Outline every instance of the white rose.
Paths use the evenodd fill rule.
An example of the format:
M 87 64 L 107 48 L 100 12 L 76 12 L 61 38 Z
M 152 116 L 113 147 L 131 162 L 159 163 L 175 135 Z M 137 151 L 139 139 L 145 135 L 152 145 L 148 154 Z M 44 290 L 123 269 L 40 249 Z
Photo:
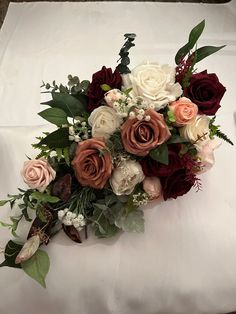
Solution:
M 155 109 L 158 110 L 164 107 L 169 103 L 175 100 L 182 95 L 182 89 L 180 84 L 175 82 L 175 68 L 168 65 L 161 65 L 157 63 L 152 63 L 146 62 L 138 66 L 133 69 L 130 74 L 122 75 L 123 84 L 125 89 L 132 88 L 132 90 L 130 94 L 134 97 L 141 96 L 149 104 L 151 103 L 155 105 Z
M 110 135 L 114 133 L 120 126 L 123 120 L 119 117 L 114 109 L 106 106 L 101 106 L 92 111 L 92 112 L 88 120 L 89 125 L 92 127 L 92 136 L 95 137 L 108 139 Z
M 205 115 L 198 115 L 191 123 L 191 124 L 186 125 L 183 127 L 179 129 L 180 135 L 188 140 L 193 143 L 197 141 L 202 141 L 209 140 L 209 126 L 210 118 Z
M 136 185 L 144 180 L 144 176 L 141 165 L 137 162 L 133 160 L 126 160 L 122 162 L 121 162 L 119 166 L 113 171 L 112 176 L 110 179 L 110 184 L 114 193 L 117 195 L 128 195 L 132 193 Z

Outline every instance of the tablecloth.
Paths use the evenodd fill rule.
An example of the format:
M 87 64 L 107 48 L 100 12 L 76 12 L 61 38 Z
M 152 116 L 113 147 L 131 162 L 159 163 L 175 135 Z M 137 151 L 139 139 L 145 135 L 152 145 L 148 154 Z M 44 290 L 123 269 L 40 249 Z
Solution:
M 96 239 L 91 235 L 82 245 L 74 244 L 63 234 L 57 235 L 46 249 L 51 259 L 51 267 L 47 280 L 47 290 L 42 288 L 20 271 L 7 268 L 0 268 L 0 314 L 46 313 L 55 314 L 165 314 L 221 313 L 236 310 L 236 239 L 235 148 L 224 143 L 216 152 L 216 165 L 211 171 L 202 175 L 203 190 L 197 193 L 193 190 L 188 194 L 175 200 L 149 205 L 145 212 L 145 234 L 122 233 L 112 239 Z M 217 121 L 232 140 L 236 142 L 234 117 L 236 93 L 235 89 L 236 55 L 236 1 L 224 5 L 138 2 L 109 2 L 63 3 L 44 2 L 30 3 L 11 3 L 0 36 L 0 198 L 5 198 L 8 192 L 15 193 L 18 186 L 24 186 L 19 172 L 26 155 L 34 155 L 30 145 L 36 136 L 49 128 L 36 113 L 40 111 L 40 85 L 42 81 L 49 82 L 55 79 L 59 82 L 66 82 L 68 74 L 78 75 L 81 79 L 91 79 L 91 75 L 104 65 L 115 68 L 119 50 L 123 43 L 123 34 L 129 32 L 137 33 L 136 47 L 131 50 L 131 68 L 146 59 L 174 65 L 174 57 L 178 48 L 186 42 L 190 29 L 205 17 L 206 26 L 200 45 L 228 45 L 225 49 L 200 63 L 199 70 L 207 68 L 209 72 L 215 72 L 227 89 Z M 10 235 L 8 230 L 0 229 L 0 247 L 3 247 Z M 6 221 L 9 214 L 9 207 L 0 209 L 0 219 Z

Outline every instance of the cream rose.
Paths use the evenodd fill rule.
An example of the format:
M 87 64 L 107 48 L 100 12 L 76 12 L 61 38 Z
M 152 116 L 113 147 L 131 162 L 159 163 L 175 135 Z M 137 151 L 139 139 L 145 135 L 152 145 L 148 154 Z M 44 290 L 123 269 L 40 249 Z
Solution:
M 182 93 L 182 89 L 180 84 L 175 82 L 175 68 L 168 65 L 161 65 L 157 63 L 152 63 L 146 62 L 138 66 L 133 69 L 130 74 L 122 75 L 123 85 L 125 89 L 132 88 L 131 94 L 133 97 L 142 96 L 144 100 L 146 100 L 149 105 L 151 103 L 155 105 L 155 109 L 158 110 L 164 107 L 169 103 L 176 100 L 176 98 L 180 97 Z
M 221 141 L 220 141 L 216 139 L 212 139 L 214 140 L 205 141 L 202 143 L 197 143 L 195 146 L 198 152 L 198 157 L 199 157 L 201 162 L 201 166 L 202 170 L 199 172 L 202 173 L 208 171 L 214 165 L 215 161 L 214 154 L 214 150 L 218 148 L 221 144 Z
M 188 140 L 193 143 L 199 141 L 197 140 L 201 141 L 208 140 L 209 138 L 209 126 L 210 118 L 205 115 L 198 115 L 192 122 L 179 129 L 180 135 Z
M 33 189 L 37 189 L 38 191 L 43 192 L 47 187 L 50 183 L 52 181 L 55 179 L 56 173 L 54 170 L 47 161 L 46 159 L 40 158 L 42 159 L 31 160 L 24 162 L 23 168 L 21 172 L 24 181 L 29 187 Z
M 110 179 L 110 184 L 114 193 L 117 195 L 128 195 L 132 193 L 134 189 L 135 186 L 139 183 L 143 181 L 144 177 L 144 176 L 141 165 L 137 162 L 133 160 L 128 160 L 121 162 L 117 168 L 113 171 L 112 176 Z
M 160 180 L 158 177 L 145 177 L 144 181 L 143 182 L 143 187 L 144 191 L 148 194 L 151 200 L 157 199 L 161 196 L 162 192 L 162 188 Z
M 92 136 L 97 138 L 101 138 L 108 139 L 111 134 L 112 134 L 118 129 L 122 122 L 122 119 L 119 117 L 114 109 L 106 106 L 101 106 L 92 111 L 92 112 L 88 119 L 88 123 L 92 128 Z

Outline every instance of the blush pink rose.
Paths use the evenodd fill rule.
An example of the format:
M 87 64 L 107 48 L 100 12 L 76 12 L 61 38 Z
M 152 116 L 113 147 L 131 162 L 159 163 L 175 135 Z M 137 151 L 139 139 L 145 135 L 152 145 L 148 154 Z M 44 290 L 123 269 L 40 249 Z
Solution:
M 76 177 L 79 183 L 83 186 L 88 186 L 92 187 L 96 189 L 102 189 L 111 175 L 112 169 L 112 159 L 110 153 L 106 149 L 105 142 L 101 139 L 96 138 L 92 138 L 84 141 L 77 145 L 76 154 L 72 162 Z
M 198 157 L 200 158 L 201 164 L 201 169 L 200 173 L 203 173 L 211 169 L 213 166 L 215 162 L 214 154 L 214 150 L 218 148 L 221 144 L 221 143 L 219 140 L 215 139 L 213 140 L 211 140 L 203 142 L 201 145 L 195 145 L 197 149 L 198 153 Z
M 165 142 L 169 139 L 171 135 L 167 125 L 162 114 L 158 113 L 152 109 L 145 110 L 145 116 L 149 116 L 151 118 L 147 120 L 143 119 L 139 120 L 137 118 L 131 119 L 132 118 L 127 119 L 121 127 L 121 135 L 123 144 L 126 151 L 132 154 L 139 156 L 144 156 L 148 155 L 151 150 Z
M 196 117 L 198 112 L 198 108 L 196 104 L 192 103 L 188 98 L 184 97 L 183 97 L 178 100 L 173 102 L 169 105 L 170 110 L 174 113 L 176 121 L 175 120 L 175 125 L 181 127 L 179 126 L 183 126 L 192 122 L 192 120 Z
M 47 161 L 46 159 L 40 158 L 42 159 L 31 160 L 24 162 L 23 168 L 21 172 L 24 181 L 30 188 L 35 189 L 36 189 L 41 192 L 45 192 L 44 191 L 50 183 L 50 182 L 54 180 L 56 176 L 56 172 L 55 171 L 50 165 Z
M 151 200 L 158 199 L 162 194 L 162 188 L 160 180 L 158 177 L 145 177 L 144 181 L 143 182 L 143 187 L 144 191 L 148 194 L 151 199 Z

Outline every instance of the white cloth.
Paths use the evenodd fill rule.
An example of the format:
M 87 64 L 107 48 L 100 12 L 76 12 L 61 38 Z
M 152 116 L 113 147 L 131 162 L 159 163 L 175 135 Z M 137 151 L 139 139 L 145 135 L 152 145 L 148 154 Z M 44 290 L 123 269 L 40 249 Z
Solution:
M 152 203 L 145 211 L 145 234 L 122 233 L 112 239 L 99 240 L 90 235 L 89 239 L 81 245 L 73 243 L 62 233 L 55 238 L 46 249 L 51 259 L 51 268 L 47 278 L 47 291 L 19 270 L 0 268 L 0 314 L 46 313 L 55 314 L 157 314 L 161 313 L 176 314 L 221 313 L 236 310 L 236 224 L 235 165 L 236 153 L 234 148 L 224 143 L 216 152 L 216 166 L 202 177 L 203 191 L 197 193 L 193 190 L 185 196 L 159 204 Z M 227 48 L 199 63 L 199 71 L 207 68 L 209 72 L 216 72 L 222 83 L 228 88 L 216 121 L 236 144 L 235 125 L 233 115 L 235 108 L 236 36 L 236 1 L 223 5 L 105 2 L 93 3 L 11 3 L 0 36 L 0 198 L 5 199 L 7 193 L 16 193 L 18 187 L 24 186 L 19 174 L 21 166 L 27 155 L 34 156 L 30 145 L 42 130 L 48 130 L 49 126 L 39 127 L 45 122 L 35 114 L 40 111 L 40 81 L 50 82 L 54 79 L 65 83 L 67 74 L 79 75 L 83 79 L 90 79 L 92 74 L 104 65 L 115 67 L 118 52 L 123 43 L 123 33 L 135 32 L 138 36 L 130 53 L 133 67 L 145 59 L 174 64 L 174 56 L 178 48 L 186 42 L 190 29 L 206 17 L 206 28 L 200 41 L 202 45 L 218 45 L 227 44 Z M 0 228 L 0 247 L 4 246 L 10 235 L 8 231 Z M 10 208 L 6 207 L 0 209 L 0 220 L 7 220 Z

